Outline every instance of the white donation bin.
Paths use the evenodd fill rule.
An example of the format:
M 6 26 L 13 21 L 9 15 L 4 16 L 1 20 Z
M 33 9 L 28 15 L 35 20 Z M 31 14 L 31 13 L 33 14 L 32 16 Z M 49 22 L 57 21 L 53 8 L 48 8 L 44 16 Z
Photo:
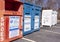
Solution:
M 42 26 L 45 25 L 46 26 L 50 26 L 51 27 L 53 25 L 57 24 L 57 11 L 49 10 L 43 10 L 42 13 Z

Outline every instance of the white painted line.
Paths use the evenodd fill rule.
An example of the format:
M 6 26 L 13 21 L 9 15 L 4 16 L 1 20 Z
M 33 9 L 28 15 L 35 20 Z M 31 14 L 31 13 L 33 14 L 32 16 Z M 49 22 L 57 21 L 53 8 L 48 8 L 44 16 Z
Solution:
M 51 30 L 44 30 L 47 32 L 55 33 L 56 34 L 60 34 L 59 32 L 49 31 Z
M 26 40 L 32 42 L 36 42 L 36 41 L 29 39 L 25 38 L 21 38 L 24 40 Z

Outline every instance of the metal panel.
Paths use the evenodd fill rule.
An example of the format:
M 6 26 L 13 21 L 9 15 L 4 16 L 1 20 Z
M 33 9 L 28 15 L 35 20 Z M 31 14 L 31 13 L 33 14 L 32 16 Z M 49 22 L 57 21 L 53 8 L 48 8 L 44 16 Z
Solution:
M 29 4 L 24 4 L 23 8 L 24 6 L 24 10 L 25 14 L 27 11 L 29 13 L 30 12 L 30 8 Z
M 34 22 L 34 31 L 40 30 L 40 19 L 41 11 L 41 7 L 35 6 L 35 11 Z
M 7 27 L 6 25 L 6 27 L 8 31 L 8 33 L 7 33 L 9 41 L 12 41 L 22 37 L 22 30 L 18 29 L 20 28 L 20 19 L 21 21 L 20 16 L 5 16 L 7 24 L 6 22 Z M 7 23 L 7 21 L 8 21 L 8 22 Z
M 34 14 L 35 16 L 34 11 L 35 13 L 34 7 L 35 9 L 34 5 L 32 6 L 31 7 L 31 11 L 30 11 L 32 15 L 32 30 L 35 30 L 34 29 Z M 33 32 L 35 31 L 31 31 Z
M 10 41 L 23 37 L 22 36 L 21 30 L 19 30 L 20 26 L 19 27 L 20 21 L 20 16 L 9 16 L 9 37 Z

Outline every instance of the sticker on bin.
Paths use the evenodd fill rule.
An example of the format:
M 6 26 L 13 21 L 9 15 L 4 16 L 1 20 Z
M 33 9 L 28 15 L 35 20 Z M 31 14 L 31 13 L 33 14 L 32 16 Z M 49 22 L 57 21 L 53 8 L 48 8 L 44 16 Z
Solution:
M 30 31 L 31 29 L 31 16 L 29 15 L 25 15 L 24 22 L 24 29 L 25 33 L 26 31 Z
M 35 16 L 35 20 L 34 29 L 40 28 L 39 27 L 39 16 Z
M 20 17 L 18 16 L 10 16 L 9 19 L 9 31 L 10 29 L 9 34 L 9 38 L 15 37 L 19 35 L 19 25 L 20 21 L 19 23 Z
M 11 31 L 9 33 L 9 38 L 10 38 L 14 37 L 19 36 L 19 29 Z

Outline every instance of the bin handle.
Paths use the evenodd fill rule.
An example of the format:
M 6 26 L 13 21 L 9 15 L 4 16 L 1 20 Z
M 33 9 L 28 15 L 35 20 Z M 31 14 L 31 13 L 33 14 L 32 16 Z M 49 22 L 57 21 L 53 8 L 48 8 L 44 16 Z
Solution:
M 39 11 L 39 9 L 35 9 L 38 11 Z
M 24 13 L 27 14 L 31 14 L 29 13 Z
M 37 15 L 38 15 L 38 13 L 34 14 Z

